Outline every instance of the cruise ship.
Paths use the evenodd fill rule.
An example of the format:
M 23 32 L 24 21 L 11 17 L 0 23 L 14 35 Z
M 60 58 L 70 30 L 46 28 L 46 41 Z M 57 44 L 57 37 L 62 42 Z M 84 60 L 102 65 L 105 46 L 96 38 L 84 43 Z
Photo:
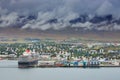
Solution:
M 21 68 L 34 67 L 38 65 L 39 54 L 34 51 L 36 50 L 32 51 L 28 49 L 23 53 L 24 54 L 20 56 L 18 60 L 18 67 Z

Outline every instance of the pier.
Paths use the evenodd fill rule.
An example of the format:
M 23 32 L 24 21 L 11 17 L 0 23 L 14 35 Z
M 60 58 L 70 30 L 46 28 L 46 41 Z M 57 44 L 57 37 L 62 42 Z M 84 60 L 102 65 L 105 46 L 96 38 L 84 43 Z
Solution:
M 51 68 L 58 67 L 71 68 L 78 68 L 83 67 L 90 68 L 94 68 L 107 67 L 120 67 L 120 62 L 117 63 L 116 61 L 116 64 L 114 64 L 111 62 L 110 61 L 106 62 L 96 62 L 98 61 L 94 62 L 68 62 L 56 61 L 58 62 L 54 61 L 39 61 L 37 67 L 53 67 Z

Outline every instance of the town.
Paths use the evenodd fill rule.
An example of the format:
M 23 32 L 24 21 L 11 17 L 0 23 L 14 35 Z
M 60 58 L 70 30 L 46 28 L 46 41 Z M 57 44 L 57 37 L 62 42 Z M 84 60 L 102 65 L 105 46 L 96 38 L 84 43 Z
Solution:
M 85 41 L 70 39 L 72 40 L 61 40 L 43 39 L 38 39 L 28 38 L 23 40 L 25 40 L 25 42 L 20 43 L 15 41 L 14 39 L 14 43 L 1 43 L 0 46 L 0 60 L 7 59 L 12 60 L 16 60 L 20 57 L 19 56 L 23 54 L 23 53 L 26 49 L 30 49 L 30 50 L 35 52 L 35 53 L 39 54 L 39 67 L 44 66 L 64 66 L 74 66 L 72 67 L 79 66 L 114 66 L 120 66 L 120 43 L 116 42 L 97 42 Z

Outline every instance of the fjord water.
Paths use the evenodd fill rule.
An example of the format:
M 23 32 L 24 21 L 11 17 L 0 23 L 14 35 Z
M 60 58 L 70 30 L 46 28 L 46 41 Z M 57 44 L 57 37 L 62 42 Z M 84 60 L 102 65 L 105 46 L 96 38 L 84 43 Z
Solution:
M 2 60 L 4 61 L 0 61 L 0 80 L 120 80 L 120 70 L 119 66 L 118 68 L 27 68 L 23 69 L 17 68 L 17 61 L 16 61 Z

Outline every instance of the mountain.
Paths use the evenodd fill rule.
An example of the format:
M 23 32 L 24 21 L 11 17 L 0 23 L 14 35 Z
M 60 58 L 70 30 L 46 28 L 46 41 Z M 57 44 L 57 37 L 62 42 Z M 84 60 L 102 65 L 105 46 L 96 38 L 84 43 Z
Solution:
M 95 15 L 91 17 L 92 16 L 88 15 L 84 14 L 86 15 L 80 15 L 77 17 L 73 19 L 66 21 L 64 19 L 54 18 L 43 20 L 39 20 L 37 16 L 35 15 L 23 16 L 19 16 L 16 21 L 18 23 L 14 23 L 14 25 L 6 27 L 1 27 L 0 30 L 0 36 L 14 37 L 23 38 L 31 37 L 38 38 L 46 38 L 61 39 L 68 39 L 72 37 L 76 38 L 80 38 L 96 40 L 107 41 L 120 41 L 120 18 L 116 18 L 112 15 L 111 14 L 107 15 Z M 47 25 L 47 29 L 42 30 L 42 29 L 38 27 L 43 27 L 44 29 L 44 25 L 46 27 Z M 1 24 L 5 21 L 0 21 L 0 25 Z M 25 28 L 22 27 L 26 25 L 29 25 Z M 54 29 L 57 27 L 58 29 Z M 59 26 L 60 28 L 58 28 Z M 32 28 L 33 27 L 35 28 Z
M 0 27 L 14 27 L 12 28 L 17 27 L 21 29 L 36 29 L 43 30 L 43 31 L 52 29 L 55 30 L 62 30 L 70 28 L 70 29 L 73 28 L 72 30 L 76 29 L 77 27 L 77 29 L 82 31 L 83 30 L 88 30 L 105 31 L 117 31 L 115 30 L 119 31 L 120 29 L 120 18 L 117 18 L 112 15 L 113 14 L 101 15 L 92 15 L 92 17 L 88 14 L 80 15 L 76 17 L 71 19 L 67 19 L 66 17 L 64 18 L 56 18 L 58 17 L 52 18 L 54 17 L 43 19 L 40 17 L 40 18 L 36 15 L 30 15 L 24 16 L 18 15 L 14 13 L 12 14 L 10 14 L 6 16 L 0 16 Z

